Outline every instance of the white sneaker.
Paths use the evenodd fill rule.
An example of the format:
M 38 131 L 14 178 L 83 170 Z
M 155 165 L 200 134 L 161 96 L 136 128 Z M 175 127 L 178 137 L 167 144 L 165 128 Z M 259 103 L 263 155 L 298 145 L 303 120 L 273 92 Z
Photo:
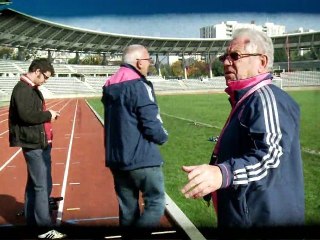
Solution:
M 49 231 L 46 233 L 39 235 L 38 234 L 38 238 L 43 239 L 61 239 L 66 237 L 66 234 L 61 233 L 55 230 L 50 230 L 52 231 Z

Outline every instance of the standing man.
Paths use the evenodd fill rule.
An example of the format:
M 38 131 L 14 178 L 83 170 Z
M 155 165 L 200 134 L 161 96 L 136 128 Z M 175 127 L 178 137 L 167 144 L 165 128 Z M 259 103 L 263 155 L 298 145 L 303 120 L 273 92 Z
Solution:
M 103 96 L 102 101 L 104 105 L 105 113 L 105 137 L 106 159 L 106 166 L 111 169 L 114 179 L 115 189 L 119 203 L 120 226 L 125 227 L 133 227 L 148 228 L 157 226 L 164 212 L 165 206 L 165 199 L 164 182 L 162 168 L 163 161 L 158 148 L 157 144 L 161 145 L 167 141 L 168 135 L 163 126 L 160 116 L 152 83 L 146 79 L 149 67 L 152 61 L 147 49 L 141 45 L 131 45 L 125 49 L 123 56 L 123 63 L 119 70 L 111 77 L 107 80 L 103 89 Z M 141 192 L 144 202 L 144 209 L 141 214 L 139 207 L 139 192 Z
M 46 110 L 45 102 L 42 94 L 38 87 L 45 83 L 49 77 L 54 76 L 54 69 L 50 62 L 46 59 L 35 59 L 31 64 L 27 73 L 21 76 L 19 81 L 14 88 L 11 97 L 9 112 L 9 139 L 11 147 L 22 147 L 23 154 L 26 162 L 28 175 L 25 192 L 25 214 L 27 225 L 52 228 L 52 220 L 49 211 L 49 199 L 52 188 L 51 163 L 52 131 L 51 124 L 61 113 L 53 110 Z M 40 238 L 60 239 L 66 236 L 52 229 L 48 233 L 37 236 Z
M 298 104 L 285 92 L 271 83 L 273 76 L 269 73 L 272 69 L 273 63 L 273 47 L 272 40 L 262 32 L 251 29 L 239 29 L 235 33 L 225 54 L 218 59 L 223 63 L 228 95 L 232 110 L 221 133 L 213 153 L 212 165 L 183 166 L 183 170 L 188 174 L 189 181 L 181 191 L 188 198 L 199 198 L 211 193 L 216 193 L 217 199 L 217 207 L 218 227 L 251 227 L 300 226 L 304 224 L 305 211 L 303 169 L 300 148 L 299 134 L 300 128 L 300 110 Z

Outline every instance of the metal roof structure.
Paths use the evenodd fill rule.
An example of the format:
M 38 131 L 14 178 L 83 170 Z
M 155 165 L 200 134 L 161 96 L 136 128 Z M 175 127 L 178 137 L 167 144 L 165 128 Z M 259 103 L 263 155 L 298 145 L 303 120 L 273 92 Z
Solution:
M 87 30 L 63 25 L 44 20 L 24 14 L 9 8 L 0 11 L 0 46 L 43 50 L 62 51 L 85 53 L 98 53 L 121 54 L 126 46 L 133 44 L 142 44 L 148 48 L 150 54 L 169 55 L 207 55 L 212 54 L 214 55 L 223 51 L 228 43 L 230 39 L 187 38 L 160 38 L 144 36 L 138 36 L 117 34 Z M 308 33 L 291 34 L 271 37 L 273 41 L 275 49 L 288 47 L 293 48 L 301 48 L 320 47 L 320 32 L 312 32 Z

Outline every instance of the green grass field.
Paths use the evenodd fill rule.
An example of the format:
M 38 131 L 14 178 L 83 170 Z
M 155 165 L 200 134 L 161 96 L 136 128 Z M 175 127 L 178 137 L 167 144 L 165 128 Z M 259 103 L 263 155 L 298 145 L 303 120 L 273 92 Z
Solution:
M 212 142 L 208 141 L 209 136 L 218 136 L 230 111 L 230 106 L 225 93 L 215 94 L 180 95 L 158 96 L 157 97 L 165 127 L 169 133 L 169 142 L 159 148 L 165 160 L 164 168 L 166 192 L 197 227 L 202 228 L 216 226 L 216 218 L 212 207 L 207 207 L 203 200 L 185 199 L 180 190 L 187 182 L 186 174 L 181 169 L 181 165 L 191 165 L 208 163 L 214 146 Z M 288 93 L 299 103 L 301 110 L 301 143 L 304 166 L 306 205 L 306 222 L 309 224 L 320 223 L 320 180 L 317 175 L 320 171 L 320 143 L 319 139 L 320 119 L 319 103 L 320 101 L 320 90 L 310 90 L 306 91 L 293 91 Z M 89 103 L 103 116 L 103 110 L 100 99 L 89 99 Z

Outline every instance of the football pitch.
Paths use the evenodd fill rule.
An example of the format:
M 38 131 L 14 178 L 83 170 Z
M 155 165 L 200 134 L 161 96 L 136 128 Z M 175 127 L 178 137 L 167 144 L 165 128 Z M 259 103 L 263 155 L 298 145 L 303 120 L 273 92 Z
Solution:
M 166 192 L 194 224 L 199 228 L 204 228 L 216 226 L 216 217 L 212 207 L 207 207 L 203 200 L 186 199 L 180 191 L 187 181 L 187 177 L 180 167 L 184 165 L 192 165 L 208 163 L 214 146 L 214 143 L 208 138 L 218 136 L 227 118 L 230 111 L 230 107 L 227 94 L 223 93 L 217 93 L 215 94 L 171 95 L 161 95 L 157 96 L 158 103 L 160 107 L 161 116 L 165 127 L 169 133 L 169 141 L 164 145 L 160 147 L 161 152 L 165 161 L 164 168 Z M 299 103 L 301 110 L 301 130 L 300 135 L 303 161 L 304 167 L 306 212 L 306 223 L 311 225 L 314 224 L 320 224 L 320 178 L 318 178 L 320 171 L 320 139 L 319 135 L 320 123 L 320 89 L 315 90 L 295 91 L 287 92 Z M 103 109 L 100 98 L 96 99 L 88 99 L 89 102 L 103 118 Z

